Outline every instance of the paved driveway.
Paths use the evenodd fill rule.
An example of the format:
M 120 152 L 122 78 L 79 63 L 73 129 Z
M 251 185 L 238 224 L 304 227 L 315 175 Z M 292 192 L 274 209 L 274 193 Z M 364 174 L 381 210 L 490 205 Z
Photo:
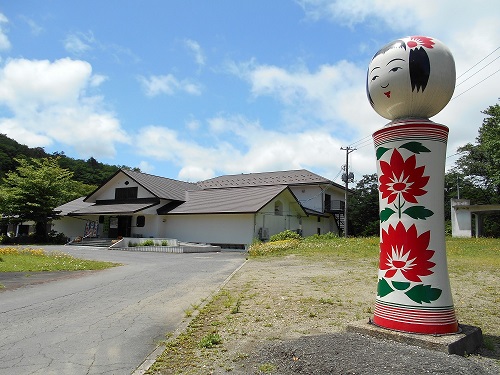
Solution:
M 123 266 L 97 272 L 81 273 L 74 277 L 8 290 L 0 293 L 0 374 L 65 374 L 131 374 L 156 346 L 157 342 L 180 326 L 187 310 L 217 289 L 245 260 L 244 254 L 232 252 L 192 254 L 141 253 L 78 247 L 51 247 L 47 250 L 57 249 L 78 257 L 123 263 Z

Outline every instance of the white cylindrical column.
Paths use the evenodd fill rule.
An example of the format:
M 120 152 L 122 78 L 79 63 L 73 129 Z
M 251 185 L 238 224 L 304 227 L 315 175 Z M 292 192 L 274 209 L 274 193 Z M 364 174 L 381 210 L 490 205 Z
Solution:
M 407 332 L 433 334 L 454 333 L 458 331 L 458 324 L 455 316 L 447 267 L 444 224 L 444 172 L 448 127 L 424 119 L 413 119 L 409 120 L 396 120 L 373 134 L 377 158 L 377 171 L 379 183 L 380 228 L 380 254 L 377 295 L 373 323 L 382 327 Z

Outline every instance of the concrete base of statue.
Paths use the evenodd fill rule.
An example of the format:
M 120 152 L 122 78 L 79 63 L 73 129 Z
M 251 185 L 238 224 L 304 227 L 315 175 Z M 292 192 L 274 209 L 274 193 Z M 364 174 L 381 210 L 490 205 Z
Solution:
M 347 326 L 347 331 L 370 336 L 380 339 L 385 339 L 427 349 L 458 355 L 465 356 L 474 352 L 482 345 L 483 341 L 482 332 L 480 328 L 472 326 L 459 324 L 459 333 L 440 335 L 415 334 L 392 330 L 377 326 L 370 320 L 365 319 L 360 321 L 354 322 Z

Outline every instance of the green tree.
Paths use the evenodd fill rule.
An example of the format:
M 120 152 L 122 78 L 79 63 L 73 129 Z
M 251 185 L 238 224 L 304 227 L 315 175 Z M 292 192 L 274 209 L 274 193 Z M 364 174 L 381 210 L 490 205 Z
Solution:
M 484 203 L 496 203 L 499 201 L 500 187 L 500 105 L 496 104 L 487 108 L 482 113 L 486 115 L 479 130 L 479 134 L 476 139 L 476 144 L 469 143 L 464 146 L 459 148 L 457 151 L 464 154 L 456 161 L 456 169 L 464 175 L 467 180 L 489 192 L 491 200 Z
M 500 105 L 496 104 L 489 107 L 481 113 L 486 115 L 480 128 L 479 129 L 475 144 L 469 143 L 457 150 L 462 154 L 455 164 L 455 168 L 450 173 L 455 175 L 451 179 L 458 183 L 461 198 L 469 199 L 474 204 L 496 204 L 500 203 Z M 483 235 L 491 237 L 500 237 L 500 214 L 493 214 L 485 216 Z M 452 182 L 448 178 L 447 182 Z M 453 194 L 456 198 L 458 194 Z M 456 188 L 454 192 L 458 193 Z
M 3 184 L 0 189 L 0 212 L 12 222 L 32 221 L 36 222 L 35 236 L 36 241 L 45 242 L 47 238 L 47 225 L 50 221 L 59 218 L 54 208 L 73 199 L 91 192 L 95 187 L 71 180 L 74 172 L 59 167 L 58 158 L 43 158 L 41 159 L 14 159 L 18 165 L 15 171 L 8 172 L 3 180 Z
M 355 236 L 368 236 L 379 235 L 379 213 L 378 190 L 378 184 L 377 173 L 369 175 L 364 175 L 353 190 L 348 202 L 349 234 Z

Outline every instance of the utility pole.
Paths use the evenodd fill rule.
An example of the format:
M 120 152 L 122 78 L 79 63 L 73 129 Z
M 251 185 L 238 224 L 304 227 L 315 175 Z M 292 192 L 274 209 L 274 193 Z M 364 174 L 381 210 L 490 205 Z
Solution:
M 345 196 L 344 219 L 344 237 L 348 238 L 348 222 L 347 218 L 348 210 L 348 186 L 349 182 L 354 182 L 354 175 L 351 171 L 349 174 L 349 154 L 356 150 L 356 149 L 348 146 L 339 148 L 346 151 L 346 157 L 345 172 L 342 176 L 342 180 L 344 181 L 345 185 Z

